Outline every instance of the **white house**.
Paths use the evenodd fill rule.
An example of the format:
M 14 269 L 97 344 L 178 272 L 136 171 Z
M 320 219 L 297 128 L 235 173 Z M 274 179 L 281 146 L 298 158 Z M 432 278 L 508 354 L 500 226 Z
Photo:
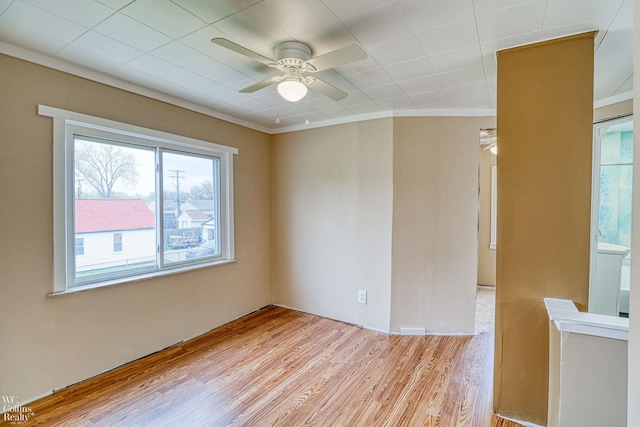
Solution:
M 205 212 L 198 210 L 184 210 L 178 218 L 178 228 L 192 228 L 199 227 L 210 219 Z
M 77 273 L 106 268 L 137 265 L 150 262 L 155 262 L 155 249 L 156 245 L 155 220 L 154 214 L 142 199 L 77 199 L 75 203 L 76 269 Z

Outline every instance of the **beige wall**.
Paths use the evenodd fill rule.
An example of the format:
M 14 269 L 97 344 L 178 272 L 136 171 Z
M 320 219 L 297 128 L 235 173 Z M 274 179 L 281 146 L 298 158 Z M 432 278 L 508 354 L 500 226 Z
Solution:
M 389 331 L 391 260 L 392 191 L 392 143 L 393 119 L 384 119 L 276 135 L 273 146 L 274 290 L 274 303 L 384 331 Z M 368 304 L 362 305 L 357 303 L 357 290 L 368 291 Z
M 0 183 L 2 239 L 0 250 L 0 334 L 2 341 L 0 356 L 0 395 L 15 395 L 24 402 L 173 344 L 200 334 L 251 311 L 271 303 L 271 191 L 270 136 L 147 98 L 8 57 L 0 55 L 0 98 L 0 117 L 2 132 L 0 143 Z M 237 263 L 51 298 L 46 296 L 52 289 L 52 120 L 36 114 L 38 103 L 237 147 L 240 153 L 235 159 L 235 219 Z
M 477 260 L 478 194 L 478 146 L 479 128 L 495 126 L 495 118 L 402 118 L 375 120 L 279 135 L 274 136 L 273 157 L 274 208 L 274 303 L 378 329 L 399 332 L 401 328 L 419 328 L 438 333 L 473 333 L 474 325 Z M 369 301 L 366 306 L 357 304 L 357 289 L 368 290 Z
M 425 328 L 427 332 L 448 333 L 474 333 L 475 301 L 477 276 L 479 132 L 481 128 L 492 127 L 496 124 L 492 117 L 426 117 L 396 119 L 394 127 L 394 195 L 393 220 L 392 331 L 401 328 Z
M 480 185 L 478 241 L 478 274 L 477 283 L 481 285 L 491 286 L 495 286 L 496 280 L 496 250 L 490 248 L 491 236 L 491 168 L 497 164 L 496 155 L 492 154 L 489 150 L 480 150 L 480 171 L 479 173 Z
M 494 408 L 497 413 L 538 424 L 545 424 L 547 413 L 548 362 L 548 327 L 543 297 L 570 299 L 581 309 L 586 309 L 588 303 L 590 202 L 593 102 L 593 33 L 498 52 L 498 126 L 500 139 L 498 193 L 498 215 Z M 543 128 L 545 137 L 539 137 Z

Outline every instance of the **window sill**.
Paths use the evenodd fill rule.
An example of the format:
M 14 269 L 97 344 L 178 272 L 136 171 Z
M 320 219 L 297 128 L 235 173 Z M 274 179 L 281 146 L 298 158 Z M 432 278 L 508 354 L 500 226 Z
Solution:
M 142 274 L 131 277 L 124 277 L 103 282 L 77 286 L 61 291 L 55 291 L 47 294 L 48 297 L 54 297 L 108 287 L 115 285 L 136 282 L 153 278 L 166 276 L 184 272 L 197 270 L 210 267 L 235 263 L 239 260 L 235 259 L 216 260 L 207 263 L 203 263 L 195 265 L 187 265 L 165 270 Z

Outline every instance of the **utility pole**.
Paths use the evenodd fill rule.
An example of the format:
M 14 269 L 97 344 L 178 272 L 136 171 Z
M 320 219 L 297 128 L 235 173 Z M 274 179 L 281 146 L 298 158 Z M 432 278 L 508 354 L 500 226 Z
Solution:
M 84 179 L 80 178 L 76 178 L 77 186 L 77 194 L 76 198 L 78 199 L 82 198 L 82 181 L 84 181 Z
M 173 172 L 176 174 L 169 177 L 176 179 L 175 185 L 177 193 L 176 199 L 177 201 L 177 216 L 178 218 L 181 214 L 180 189 L 180 179 L 184 179 L 184 176 L 179 175 L 186 172 L 183 170 L 174 169 L 176 170 L 169 170 L 169 172 Z

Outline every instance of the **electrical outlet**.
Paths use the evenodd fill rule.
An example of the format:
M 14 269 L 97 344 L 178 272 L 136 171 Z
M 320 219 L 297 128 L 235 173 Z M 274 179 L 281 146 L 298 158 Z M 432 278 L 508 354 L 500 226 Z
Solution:
M 361 304 L 367 304 L 367 292 L 364 290 L 358 290 L 358 303 Z

